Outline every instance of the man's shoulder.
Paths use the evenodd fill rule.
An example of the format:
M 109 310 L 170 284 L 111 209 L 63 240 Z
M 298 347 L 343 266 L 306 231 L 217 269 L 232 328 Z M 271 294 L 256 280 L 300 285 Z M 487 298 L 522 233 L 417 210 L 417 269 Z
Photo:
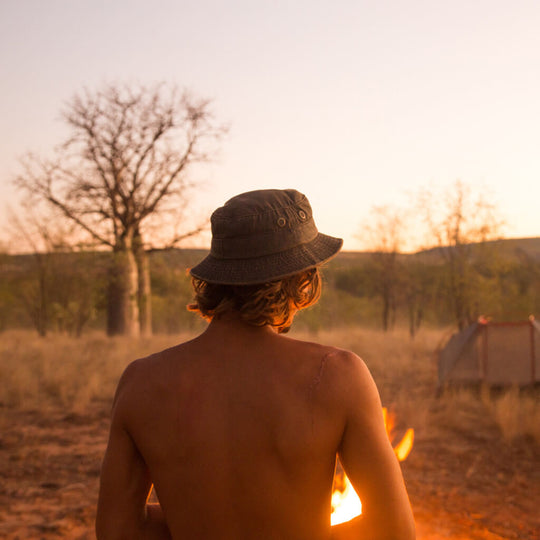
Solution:
M 362 360 L 357 354 L 352 351 L 335 346 L 312 341 L 306 341 L 287 337 L 292 346 L 297 348 L 306 354 L 310 354 L 315 356 L 345 367 L 349 366 L 352 367 L 358 363 L 363 364 Z
M 187 343 L 183 343 L 134 360 L 129 363 L 124 370 L 120 378 L 118 385 L 118 390 L 127 389 L 133 389 L 141 386 L 149 386 L 154 380 L 163 380 L 163 374 L 167 372 L 168 368 L 172 362 L 180 363 L 179 362 L 184 354 L 184 348 Z
M 352 351 L 336 347 L 328 347 L 326 350 L 325 361 L 328 371 L 332 374 L 336 382 L 340 387 L 339 392 L 346 387 L 356 386 L 367 378 L 371 377 L 368 369 L 362 358 Z
M 339 386 L 344 385 L 350 386 L 371 377 L 369 370 L 361 357 L 354 352 L 346 349 L 331 345 L 310 341 L 305 341 L 288 338 L 293 351 L 293 355 L 310 359 L 312 363 L 316 364 L 328 383 Z
M 316 395 L 328 410 L 348 411 L 361 406 L 371 399 L 375 385 L 370 372 L 366 364 L 359 355 L 350 350 L 331 345 L 327 345 L 315 342 L 305 342 L 299 341 L 294 346 L 298 347 L 299 356 L 306 356 L 311 360 L 307 362 L 315 374 L 310 388 L 318 390 L 312 396 Z
M 147 370 L 152 371 L 171 361 L 176 361 L 189 354 L 190 347 L 197 339 L 193 339 L 179 343 L 173 346 L 152 353 L 147 356 L 138 358 L 134 360 L 126 367 L 126 371 L 136 373 L 141 373 Z

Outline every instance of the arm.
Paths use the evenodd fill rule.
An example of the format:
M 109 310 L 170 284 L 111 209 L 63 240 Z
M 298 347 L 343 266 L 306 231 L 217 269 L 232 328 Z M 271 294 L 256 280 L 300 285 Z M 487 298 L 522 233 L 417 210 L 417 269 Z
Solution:
M 373 540 L 415 540 L 414 520 L 402 476 L 400 467 L 387 435 L 382 415 L 382 408 L 377 388 L 365 364 L 355 355 L 348 353 L 341 390 L 346 405 L 346 422 L 339 452 L 339 456 L 343 466 L 362 502 L 362 515 L 346 523 L 332 527 L 332 540 L 368 539 Z
M 131 397 L 130 387 L 132 370 L 128 368 L 120 380 L 115 398 L 109 440 L 102 467 L 96 522 L 96 534 L 98 540 L 133 540 L 137 539 L 160 540 L 170 540 L 171 537 L 162 512 L 159 505 L 148 505 L 147 500 L 152 486 L 146 465 L 127 429 L 126 420 L 129 414 Z

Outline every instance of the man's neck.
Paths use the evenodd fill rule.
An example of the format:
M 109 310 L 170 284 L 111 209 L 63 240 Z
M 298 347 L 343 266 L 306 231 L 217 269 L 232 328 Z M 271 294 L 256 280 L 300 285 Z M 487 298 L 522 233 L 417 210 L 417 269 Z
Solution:
M 237 335 L 244 335 L 247 337 L 255 338 L 269 335 L 274 335 L 277 333 L 276 329 L 269 325 L 260 326 L 248 323 L 243 320 L 238 312 L 232 312 L 232 311 L 213 318 L 204 334 L 214 334 L 233 333 Z

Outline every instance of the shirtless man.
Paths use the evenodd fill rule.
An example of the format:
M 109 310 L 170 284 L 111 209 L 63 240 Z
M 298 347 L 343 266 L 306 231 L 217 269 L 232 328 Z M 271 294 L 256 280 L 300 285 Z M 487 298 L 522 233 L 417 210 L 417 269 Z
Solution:
M 196 297 L 190 308 L 211 321 L 206 331 L 193 340 L 130 364 L 122 376 L 115 396 L 109 442 L 103 464 L 96 525 L 98 539 L 252 540 L 415 539 L 414 521 L 399 466 L 385 431 L 378 392 L 366 365 L 353 352 L 285 337 L 296 311 L 316 302 L 320 293 L 319 265 L 338 253 L 343 241 L 317 232 L 307 198 L 294 190 L 264 190 L 238 195 L 212 214 L 212 247 L 209 256 L 191 270 Z M 363 515 L 339 526 L 330 526 L 331 491 L 337 454 L 362 501 Z M 161 504 L 146 503 L 153 484 Z

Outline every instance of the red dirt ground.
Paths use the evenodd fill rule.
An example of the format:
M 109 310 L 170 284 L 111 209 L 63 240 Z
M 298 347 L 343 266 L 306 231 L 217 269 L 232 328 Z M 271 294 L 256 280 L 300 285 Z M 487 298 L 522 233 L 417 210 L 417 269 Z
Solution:
M 402 465 L 416 517 L 419 540 L 451 539 L 460 540 L 540 539 L 540 460 L 538 447 L 531 439 L 502 444 L 499 435 L 484 428 L 479 433 L 456 429 L 449 438 L 441 437 L 440 431 L 434 430 L 432 436 L 418 436 L 412 453 Z M 24 412 L 0 407 L 0 537 L 9 540 L 67 538 L 77 540 L 94 538 L 93 526 L 98 485 L 99 469 L 107 438 L 108 416 L 106 404 L 97 404 L 85 415 L 66 414 L 57 410 L 42 412 Z

